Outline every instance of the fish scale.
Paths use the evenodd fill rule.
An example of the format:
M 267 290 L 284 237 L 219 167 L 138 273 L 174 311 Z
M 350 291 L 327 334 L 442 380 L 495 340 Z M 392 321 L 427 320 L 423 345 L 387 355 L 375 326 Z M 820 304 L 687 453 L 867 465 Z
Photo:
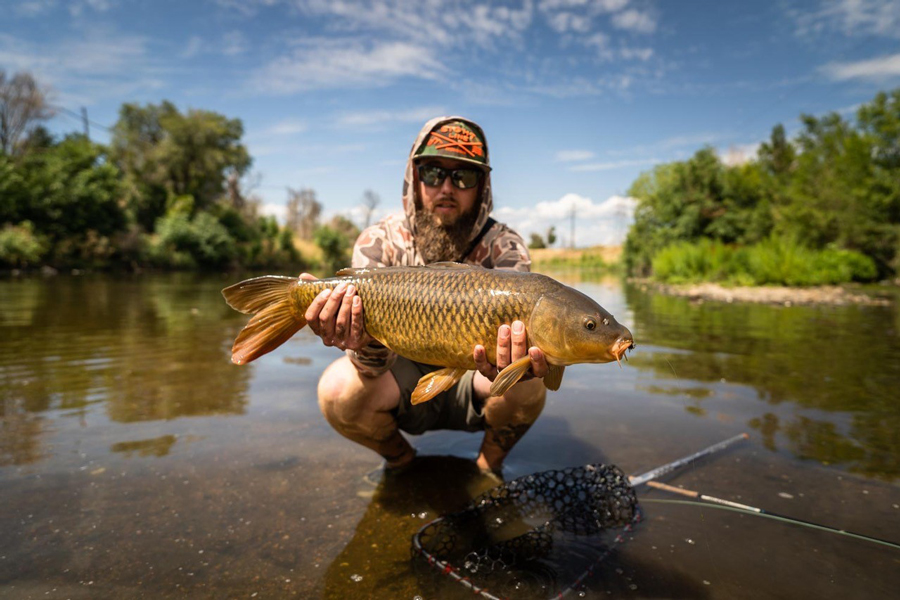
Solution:
M 536 285 L 524 291 L 514 273 L 484 269 L 396 267 L 385 269 L 363 269 L 348 275 L 308 282 L 299 282 L 293 295 L 295 310 L 304 310 L 323 289 L 336 287 L 341 283 L 354 285 L 363 303 L 367 332 L 398 354 L 421 363 L 475 369 L 472 349 L 477 344 L 484 345 L 489 358 L 495 361 L 497 328 L 503 324 L 526 319 L 538 298 Z

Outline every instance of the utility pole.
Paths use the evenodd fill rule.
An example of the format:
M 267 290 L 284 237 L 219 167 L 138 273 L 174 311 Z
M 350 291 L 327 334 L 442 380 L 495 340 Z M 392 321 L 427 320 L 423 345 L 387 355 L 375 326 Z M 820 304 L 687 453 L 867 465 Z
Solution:
M 571 206 L 570 213 L 570 248 L 575 248 L 575 206 L 574 201 Z
M 85 138 L 89 140 L 90 139 L 89 130 L 89 122 L 86 107 L 81 107 L 82 118 Z

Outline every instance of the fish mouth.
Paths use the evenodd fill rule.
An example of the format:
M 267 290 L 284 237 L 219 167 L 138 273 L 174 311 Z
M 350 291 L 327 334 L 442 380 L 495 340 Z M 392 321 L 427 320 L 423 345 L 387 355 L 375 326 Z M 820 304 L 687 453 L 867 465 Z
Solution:
M 615 342 L 610 350 L 610 352 L 621 368 L 621 359 L 625 359 L 627 361 L 626 351 L 635 348 L 634 340 L 629 337 L 622 337 Z

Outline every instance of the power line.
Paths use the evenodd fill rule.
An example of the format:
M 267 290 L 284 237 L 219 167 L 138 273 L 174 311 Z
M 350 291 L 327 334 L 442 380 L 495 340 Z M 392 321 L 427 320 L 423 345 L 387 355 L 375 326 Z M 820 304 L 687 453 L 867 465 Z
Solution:
M 82 112 L 73 111 L 65 107 L 57 105 L 48 105 L 49 107 L 79 120 L 79 122 L 89 124 L 109 132 L 114 132 L 114 128 L 98 123 L 87 118 L 87 112 L 86 108 L 82 107 Z

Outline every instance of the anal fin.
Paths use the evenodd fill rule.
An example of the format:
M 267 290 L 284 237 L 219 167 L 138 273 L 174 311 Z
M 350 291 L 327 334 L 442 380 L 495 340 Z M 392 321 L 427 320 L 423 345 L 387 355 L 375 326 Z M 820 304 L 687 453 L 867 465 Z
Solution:
M 427 374 L 420 378 L 417 386 L 413 392 L 411 398 L 411 403 L 414 405 L 429 401 L 436 396 L 441 393 L 448 390 L 456 384 L 462 377 L 466 373 L 466 369 L 460 368 L 447 367 Z
M 492 384 L 490 390 L 491 396 L 501 396 L 520 380 L 532 365 L 530 356 L 526 355 L 510 364 L 500 372 Z
M 565 366 L 548 365 L 549 368 L 548 373 L 543 379 L 546 388 L 552 391 L 557 391 L 560 387 L 564 372 Z

